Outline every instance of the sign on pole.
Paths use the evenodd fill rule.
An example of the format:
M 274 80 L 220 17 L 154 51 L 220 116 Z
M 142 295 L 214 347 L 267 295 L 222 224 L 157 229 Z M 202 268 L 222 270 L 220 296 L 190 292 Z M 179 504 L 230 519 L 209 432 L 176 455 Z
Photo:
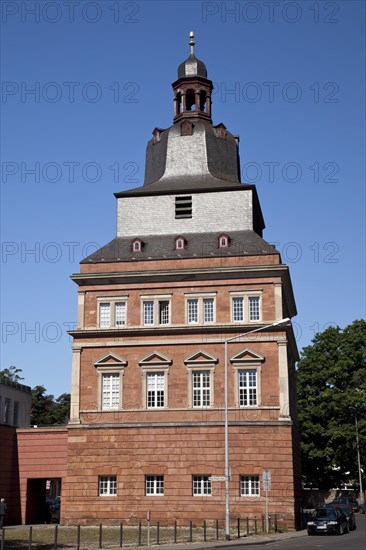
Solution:
M 270 491 L 271 487 L 271 471 L 267 469 L 263 471 L 263 490 L 266 491 Z
M 262 477 L 263 485 L 263 490 L 265 491 L 266 495 L 266 531 L 268 534 L 269 530 L 269 520 L 268 499 L 268 492 L 270 491 L 271 487 L 271 471 L 267 469 L 263 471 L 263 479 Z

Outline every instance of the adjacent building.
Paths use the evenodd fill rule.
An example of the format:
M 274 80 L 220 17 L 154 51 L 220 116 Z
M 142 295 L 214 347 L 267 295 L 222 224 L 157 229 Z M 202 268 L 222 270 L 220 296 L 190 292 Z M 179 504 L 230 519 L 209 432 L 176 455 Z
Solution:
M 80 263 L 80 272 L 71 276 L 78 287 L 78 328 L 73 331 L 72 400 L 68 432 L 67 471 L 62 490 L 61 520 L 66 523 L 118 523 L 123 519 L 143 518 L 152 510 L 156 520 L 167 522 L 225 518 L 225 482 L 216 479 L 225 476 L 225 340 L 234 338 L 228 345 L 228 429 L 230 472 L 230 513 L 235 517 L 262 513 L 266 504 L 261 480 L 264 469 L 271 469 L 270 510 L 284 516 L 289 527 L 295 526 L 301 495 L 301 483 L 296 415 L 295 368 L 298 352 L 290 319 L 297 314 L 288 266 L 282 263 L 279 251 L 263 239 L 264 222 L 256 188 L 240 181 L 239 140 L 223 123 L 212 123 L 211 96 L 213 87 L 204 63 L 195 57 L 193 35 L 188 59 L 178 66 L 178 78 L 173 84 L 173 125 L 166 129 L 156 127 L 147 145 L 145 180 L 143 186 L 115 194 L 117 201 L 117 237 Z

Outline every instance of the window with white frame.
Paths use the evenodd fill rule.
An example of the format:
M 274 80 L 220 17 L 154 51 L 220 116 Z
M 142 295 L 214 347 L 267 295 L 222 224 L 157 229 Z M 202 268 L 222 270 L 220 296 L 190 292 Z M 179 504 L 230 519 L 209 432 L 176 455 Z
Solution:
M 237 322 L 241 323 L 246 322 L 253 322 L 261 320 L 261 291 L 256 292 L 248 291 L 249 292 L 231 293 L 231 312 L 232 322 Z
M 216 295 L 214 294 L 197 295 L 187 294 L 186 297 L 186 322 L 189 324 L 209 324 L 215 322 L 215 309 Z
M 255 406 L 258 404 L 258 400 L 257 395 L 258 395 L 257 378 L 257 369 L 239 369 L 238 372 L 238 378 L 239 400 L 239 405 L 243 407 L 248 406 Z
M 99 496 L 113 496 L 117 495 L 117 476 L 99 476 Z
M 115 410 L 119 408 L 120 404 L 120 373 L 103 373 L 102 376 L 102 401 L 101 399 L 102 410 Z
M 123 327 L 127 325 L 127 300 L 124 296 L 120 298 L 116 298 L 108 299 L 98 298 L 98 316 L 99 314 L 98 324 L 100 328 Z
M 233 321 L 236 322 L 242 322 L 244 319 L 244 298 L 242 297 L 235 297 L 233 298 L 232 299 L 232 303 Z
M 210 476 L 206 475 L 193 475 L 192 478 L 192 486 L 193 496 L 208 496 L 212 494 L 212 490 Z
M 154 326 L 165 325 L 170 324 L 171 295 L 166 296 L 156 297 L 142 297 L 142 324 L 146 326 Z
M 211 370 L 192 370 L 192 401 L 193 407 L 209 407 L 211 404 Z
M 255 296 L 250 296 L 248 297 L 249 303 L 249 320 L 251 321 L 255 321 L 260 320 L 260 313 L 259 304 L 260 300 L 259 297 Z
M 164 476 L 160 475 L 149 475 L 145 476 L 145 488 L 146 496 L 163 496 L 164 494 Z
M 260 496 L 260 483 L 259 476 L 251 475 L 249 476 L 245 475 L 240 477 L 240 496 Z
M 165 405 L 165 372 L 146 372 L 146 384 L 147 404 L 147 408 L 163 408 Z

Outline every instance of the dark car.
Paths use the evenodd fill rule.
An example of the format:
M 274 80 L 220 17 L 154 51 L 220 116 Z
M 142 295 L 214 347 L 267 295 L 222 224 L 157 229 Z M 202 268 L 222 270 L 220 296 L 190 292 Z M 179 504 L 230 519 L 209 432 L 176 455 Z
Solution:
M 345 504 L 349 505 L 353 512 L 358 512 L 359 508 L 359 506 L 358 502 L 355 498 L 351 497 L 338 497 L 332 501 L 331 504 L 339 505 L 344 504 Z
M 359 506 L 359 512 L 362 514 L 366 514 L 366 503 L 361 503 Z
M 330 533 L 342 535 L 344 533 L 348 532 L 348 522 L 346 516 L 342 510 L 336 507 L 335 508 L 328 506 L 330 507 L 320 507 L 315 509 L 307 523 L 307 531 L 308 535 L 312 535 Z
M 322 506 L 325 507 L 338 507 L 343 511 L 347 518 L 349 531 L 355 530 L 356 528 L 356 518 L 354 513 L 349 505 L 347 504 L 330 503 L 330 504 Z

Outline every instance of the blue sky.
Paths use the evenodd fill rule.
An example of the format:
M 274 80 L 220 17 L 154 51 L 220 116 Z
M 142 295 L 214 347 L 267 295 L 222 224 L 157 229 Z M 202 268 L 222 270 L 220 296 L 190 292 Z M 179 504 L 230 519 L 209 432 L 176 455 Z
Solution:
M 233 2 L 83 1 L 2 1 L 1 61 L 2 65 L 1 215 L 2 259 L 1 316 L 2 338 L 1 368 L 17 365 L 29 386 L 43 385 L 56 396 L 71 389 L 71 339 L 66 333 L 76 322 L 77 288 L 68 277 L 79 270 L 78 261 L 116 236 L 116 203 L 113 193 L 143 184 L 146 144 L 155 126 L 166 127 L 172 125 L 173 107 L 171 83 L 177 78 L 177 65 L 189 55 L 188 36 L 192 29 L 196 34 L 196 55 L 206 63 L 209 78 L 214 81 L 213 122 L 223 122 L 232 133 L 240 135 L 242 182 L 256 183 L 266 224 L 264 238 L 278 247 L 284 262 L 290 266 L 298 313 L 294 320 L 299 350 L 310 343 L 315 333 L 331 323 L 344 326 L 365 315 L 365 111 L 365 3 L 360 1 Z

